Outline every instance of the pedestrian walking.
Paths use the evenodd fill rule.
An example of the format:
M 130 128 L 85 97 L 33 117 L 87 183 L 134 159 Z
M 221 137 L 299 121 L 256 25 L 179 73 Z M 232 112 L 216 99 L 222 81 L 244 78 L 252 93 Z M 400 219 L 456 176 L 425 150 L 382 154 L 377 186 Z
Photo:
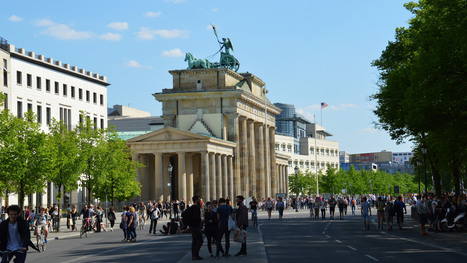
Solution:
M 395 214 L 394 203 L 394 198 L 390 198 L 387 202 L 386 209 L 386 218 L 389 232 L 393 230 L 393 218 Z
M 367 198 L 365 197 L 363 197 L 363 201 L 361 205 L 361 216 L 363 219 L 364 230 L 369 230 L 370 225 L 369 216 L 371 216 L 371 207 L 369 203 L 367 202 Z
M 326 210 L 327 204 L 326 200 L 322 199 L 320 202 L 320 208 L 321 212 L 322 220 L 325 220 Z
M 353 196 L 351 200 L 351 205 L 352 215 L 355 215 L 356 213 L 356 200 Z
M 377 211 L 378 229 L 379 229 L 383 230 L 384 216 L 384 211 L 385 205 L 383 201 L 381 195 L 379 198 L 378 196 L 376 207 L 377 205 Z
M 238 206 L 236 216 L 236 223 L 240 230 L 245 230 L 248 226 L 248 210 L 244 204 L 243 205 L 244 197 L 240 195 L 236 197 L 236 201 Z M 241 250 L 234 256 L 246 256 L 247 254 L 246 239 L 243 243 L 242 241 Z M 283 205 L 282 199 L 283 198 L 279 197 L 282 203 Z
M 136 232 L 137 222 L 137 215 L 135 209 L 136 208 L 132 206 L 129 208 L 129 212 L 127 214 L 127 219 L 128 237 L 128 241 L 135 242 L 136 242 L 136 238 L 137 236 Z
M 394 205 L 397 219 L 397 223 L 400 230 L 403 230 L 402 226 L 404 221 L 404 210 L 406 215 L 407 212 L 405 202 L 402 201 L 402 196 L 398 196 L 397 200 Z
M 228 257 L 230 256 L 229 252 L 230 244 L 230 233 L 231 231 L 229 230 L 228 223 L 229 217 L 232 217 L 233 210 L 230 206 L 226 204 L 226 202 L 224 198 L 220 198 L 219 201 L 219 205 L 217 209 L 218 228 L 217 249 L 216 255 L 215 257 L 219 258 L 219 252 L 222 252 L 223 256 L 224 257 Z M 225 250 L 223 249 L 221 244 L 222 238 L 224 235 L 225 237 Z
M 427 236 L 428 234 L 426 233 L 425 224 L 428 222 L 427 219 L 428 210 L 427 203 L 426 195 L 423 195 L 420 201 L 418 201 L 416 205 L 418 214 L 419 216 L 420 228 L 420 232 L 422 236 Z
M 149 234 L 156 234 L 156 229 L 158 220 L 161 215 L 161 213 L 159 209 L 156 205 L 152 205 L 154 206 L 151 206 L 150 215 L 150 223 Z
M 278 211 L 279 215 L 279 220 L 282 220 L 283 214 L 284 209 L 285 205 L 281 196 L 279 196 L 278 199 L 279 199 L 276 204 L 276 210 Z
M 201 221 L 200 200 L 199 196 L 196 195 L 192 197 L 193 204 L 190 208 L 185 210 L 184 214 L 182 214 L 182 221 L 185 217 L 185 221 L 184 224 L 189 226 L 192 234 L 192 248 L 191 246 L 192 254 L 192 260 L 202 260 L 203 258 L 199 256 L 199 252 L 201 247 L 203 243 L 203 237 L 201 231 Z
M 272 211 L 274 206 L 274 202 L 272 201 L 270 197 L 268 197 L 268 199 L 266 203 L 266 207 L 268 214 L 268 220 L 272 219 L 271 218 Z
M 343 197 L 340 197 L 338 201 L 338 205 L 340 220 L 343 220 L 344 219 L 344 215 L 345 201 Z
M 335 211 L 335 207 L 337 203 L 335 198 L 334 198 L 332 194 L 331 196 L 328 203 L 329 204 L 330 214 L 330 219 L 332 220 L 334 219 Z
M 107 217 L 110 222 L 110 231 L 113 231 L 113 228 L 115 224 L 116 216 L 114 211 L 114 207 L 112 205 L 109 209 L 108 214 L 107 212 Z
M 129 208 L 128 206 L 123 206 L 123 212 L 121 216 L 121 220 L 120 227 L 122 229 L 124 236 L 123 240 L 122 241 L 126 242 L 129 238 L 128 234 L 127 221 L 127 215 Z
M 79 215 L 78 216 L 78 212 L 76 206 L 77 205 L 73 205 L 71 210 L 70 213 L 70 217 L 72 221 L 72 230 L 71 230 L 72 232 L 77 231 L 76 220 Z
M 210 254 L 210 257 L 213 258 L 214 256 L 212 252 L 212 242 L 216 243 L 216 249 L 218 245 L 217 241 L 218 239 L 218 221 L 216 212 L 214 212 L 213 207 L 211 202 L 207 202 L 209 203 L 206 203 L 207 208 L 205 212 L 204 213 L 204 217 L 205 235 L 207 240 L 207 244 L 208 250 Z

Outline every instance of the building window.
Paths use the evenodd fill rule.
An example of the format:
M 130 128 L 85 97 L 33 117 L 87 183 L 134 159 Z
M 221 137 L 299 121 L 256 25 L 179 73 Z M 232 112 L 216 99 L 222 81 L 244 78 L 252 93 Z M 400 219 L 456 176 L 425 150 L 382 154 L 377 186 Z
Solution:
M 305 165 L 308 170 L 309 166 L 309 164 L 308 160 L 305 164 Z
M 8 94 L 3 94 L 5 95 L 4 104 L 3 104 L 5 109 L 8 109 Z
M 97 119 L 95 116 L 93 121 L 94 125 L 94 129 L 97 129 Z
M 59 83 L 57 82 L 55 82 L 55 94 L 59 94 Z
M 279 147 L 280 149 L 279 144 L 275 144 L 275 147 L 276 151 L 279 151 Z
M 18 101 L 17 104 L 17 116 L 18 118 L 22 118 L 23 116 L 22 102 L 20 101 Z
M 314 147 L 310 147 L 310 154 L 314 154 Z
M 36 82 L 37 90 L 41 90 L 41 77 L 36 77 Z
M 321 155 L 325 156 L 324 155 L 324 149 L 320 149 L 321 151 Z
M 292 167 L 292 161 L 288 161 L 288 167 Z
M 326 155 L 329 156 L 329 149 L 326 149 Z
M 32 111 L 32 103 L 28 103 L 27 105 L 27 109 L 28 113 L 30 111 Z
M 288 152 L 292 152 L 292 148 L 291 145 L 287 145 L 287 150 Z
M 42 123 L 42 107 L 41 105 L 37 105 L 37 121 L 38 123 Z
M 65 84 L 63 84 L 63 96 L 67 96 L 67 85 Z
M 3 73 L 3 84 L 4 86 L 8 86 L 8 73 L 6 68 L 4 68 Z
M 287 145 L 283 144 L 281 146 L 282 151 L 285 152 L 286 150 L 286 146 Z
M 314 168 L 314 162 L 311 162 L 310 165 L 311 168 Z
M 104 97 L 101 93 L 100 96 L 100 105 L 104 105 Z
M 28 87 L 32 87 L 32 75 L 31 74 L 27 74 L 27 85 Z
M 81 88 L 79 88 L 78 94 L 79 92 L 78 97 L 79 95 L 79 100 L 82 100 L 83 98 L 83 93 Z
M 18 85 L 22 85 L 22 72 L 21 71 L 17 71 L 17 83 Z
M 71 86 L 71 97 L 74 98 L 75 98 L 75 87 L 73 86 Z
M 302 168 L 304 168 L 304 164 L 303 161 L 300 161 L 300 168 L 304 169 Z
M 88 91 L 86 91 L 86 101 L 89 102 L 90 100 L 90 92 Z
M 46 79 L 46 92 L 50 92 L 50 87 L 51 89 L 50 84 L 50 80 L 48 79 Z
M 101 129 L 102 129 L 106 128 L 104 126 L 104 119 L 100 119 L 100 125 Z
M 68 130 L 71 130 L 71 110 L 66 108 L 61 107 L 60 110 L 60 121 L 64 123 Z
M 97 93 L 94 92 L 93 95 L 93 103 L 96 104 L 97 104 Z
M 50 107 L 46 107 L 46 124 L 49 125 L 51 124 L 51 109 Z

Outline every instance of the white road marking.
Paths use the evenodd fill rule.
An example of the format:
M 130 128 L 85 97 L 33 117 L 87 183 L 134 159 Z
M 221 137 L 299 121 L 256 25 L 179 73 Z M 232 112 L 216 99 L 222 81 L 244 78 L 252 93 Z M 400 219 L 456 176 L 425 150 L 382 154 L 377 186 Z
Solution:
M 357 249 L 351 246 L 349 246 L 347 247 L 353 250 L 356 251 Z
M 373 260 L 373 261 L 377 261 L 375 262 L 379 261 L 379 260 L 367 254 L 368 255 L 364 255 L 367 257 Z
M 328 235 L 324 235 L 328 238 L 332 238 Z
M 343 243 L 339 240 L 335 240 L 335 242 L 339 243 Z

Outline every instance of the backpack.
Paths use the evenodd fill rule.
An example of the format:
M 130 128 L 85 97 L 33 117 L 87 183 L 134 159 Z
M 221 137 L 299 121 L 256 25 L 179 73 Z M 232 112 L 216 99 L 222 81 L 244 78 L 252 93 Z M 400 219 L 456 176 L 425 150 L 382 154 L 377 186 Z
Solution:
M 186 226 L 192 226 L 193 224 L 193 220 L 192 215 L 193 210 L 191 206 L 183 211 L 181 215 L 182 217 L 182 223 Z
M 352 199 L 352 206 L 355 206 L 356 204 L 356 200 L 354 199 Z

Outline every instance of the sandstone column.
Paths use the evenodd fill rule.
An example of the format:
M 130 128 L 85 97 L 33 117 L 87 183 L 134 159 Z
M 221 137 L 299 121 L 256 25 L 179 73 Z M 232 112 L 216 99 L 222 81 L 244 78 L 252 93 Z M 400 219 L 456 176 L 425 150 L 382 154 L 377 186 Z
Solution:
M 208 199 L 204 201 L 211 201 L 217 198 L 217 194 L 216 187 L 217 189 L 216 178 L 216 171 L 215 153 L 209 153 L 209 157 L 210 161 L 209 163 L 210 167 L 210 191 L 211 194 Z
M 186 165 L 186 174 L 187 178 L 186 189 L 186 195 L 185 202 L 187 203 L 193 197 L 194 193 L 194 185 L 193 162 L 193 155 L 191 154 L 187 154 Z
M 256 159 L 256 142 L 255 138 L 256 136 L 254 123 L 253 119 L 248 122 L 248 158 L 250 163 L 248 175 L 250 187 L 251 192 L 249 192 L 244 196 L 252 196 L 253 194 L 252 192 L 256 192 L 256 178 L 257 174 L 256 165 L 257 160 Z
M 220 154 L 216 154 L 215 156 L 216 168 L 216 172 L 215 174 L 217 185 L 216 189 L 217 193 L 217 199 L 221 197 L 225 197 L 223 195 L 223 184 L 222 167 L 221 156 Z
M 209 158 L 209 153 L 207 152 L 201 152 L 201 174 L 202 180 L 201 199 L 202 197 L 206 203 L 210 197 L 210 179 Z
M 239 123 L 239 115 L 236 113 L 227 114 L 228 118 L 228 140 L 237 143 L 237 145 L 234 150 L 233 163 L 233 168 L 232 172 L 233 180 L 233 191 L 232 196 L 241 195 L 240 166 L 240 146 Z
M 264 149 L 264 145 L 263 124 L 259 124 L 255 126 L 257 134 L 256 139 L 257 146 L 256 149 L 256 175 L 257 173 L 256 180 L 256 189 L 253 188 L 253 191 L 251 194 L 257 197 L 259 200 L 265 196 L 265 173 L 264 169 L 265 167 L 264 158 L 265 154 Z M 255 189 L 257 193 L 254 193 Z
M 155 196 L 157 199 L 156 201 L 160 200 L 164 200 L 164 194 L 163 173 L 162 168 L 163 170 L 163 161 L 162 154 L 160 153 L 154 153 L 155 161 L 155 167 L 154 171 L 155 181 Z
M 279 190 L 279 177 L 277 173 L 276 162 L 275 140 L 275 127 L 270 127 L 269 130 L 269 153 L 270 157 L 269 161 L 270 163 L 270 173 L 271 183 L 270 188 L 271 186 L 271 191 L 269 192 L 269 196 L 270 195 L 276 196 L 275 195 Z
M 249 159 L 248 152 L 248 141 L 247 122 L 246 118 L 242 117 L 241 119 L 240 117 L 240 130 L 241 128 L 240 137 L 240 146 L 241 150 L 240 154 L 241 162 L 241 171 L 240 175 L 243 180 L 242 179 L 241 191 L 243 196 L 247 197 L 249 193 L 249 186 L 250 182 L 248 176 Z
M 221 157 L 222 165 L 221 164 L 222 170 L 222 191 L 223 195 L 222 195 L 224 198 L 230 195 L 227 193 L 229 192 L 228 189 L 229 184 L 228 183 L 228 172 L 227 161 L 227 157 L 226 155 L 222 155 Z
M 228 189 L 229 187 L 228 194 L 232 201 L 233 200 L 235 199 L 234 192 L 234 175 L 233 162 L 233 158 L 232 156 L 228 156 Z
M 180 199 L 183 198 L 186 200 L 187 196 L 187 189 L 186 170 L 186 156 L 184 152 L 179 152 L 178 155 L 178 191 L 179 197 L 178 195 L 178 200 L 182 200 Z

